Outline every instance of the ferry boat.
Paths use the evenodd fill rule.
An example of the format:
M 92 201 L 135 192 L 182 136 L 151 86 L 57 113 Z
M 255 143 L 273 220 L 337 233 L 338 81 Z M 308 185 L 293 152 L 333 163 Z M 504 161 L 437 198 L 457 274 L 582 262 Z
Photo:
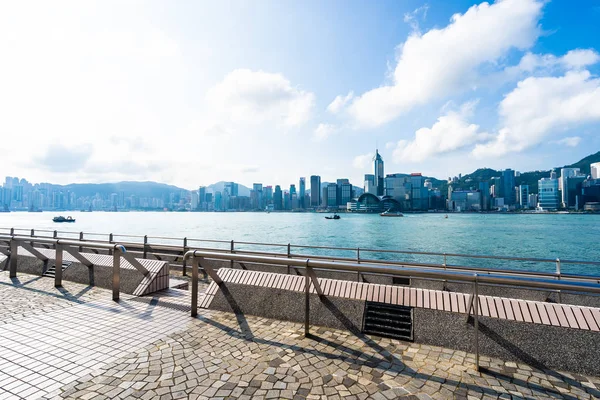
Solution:
M 53 218 L 53 222 L 59 223 L 68 222 L 75 222 L 75 218 L 74 220 L 71 216 L 66 217 L 66 218 L 62 216 L 58 216 Z
M 380 214 L 380 216 L 385 217 L 404 217 L 404 215 L 400 212 L 391 212 L 391 210 L 386 210 L 386 211 Z
M 340 216 L 336 214 L 332 215 L 334 216 L 326 216 L 325 219 L 333 219 L 335 220 L 340 219 Z

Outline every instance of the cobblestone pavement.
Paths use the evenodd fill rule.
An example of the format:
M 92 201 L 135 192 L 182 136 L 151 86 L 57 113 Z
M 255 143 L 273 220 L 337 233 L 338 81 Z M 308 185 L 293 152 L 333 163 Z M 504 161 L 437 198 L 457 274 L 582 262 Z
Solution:
M 56 290 L 51 279 L 20 275 L 19 281 L 11 281 L 5 271 L 0 274 L 0 398 L 70 398 L 93 399 L 131 398 L 151 399 L 208 398 L 366 399 L 422 398 L 600 398 L 600 377 L 587 377 L 553 371 L 541 371 L 526 365 L 482 357 L 481 362 L 487 371 L 479 374 L 473 370 L 473 355 L 464 352 L 379 338 L 359 337 L 344 331 L 313 327 L 313 337 L 305 338 L 300 324 L 205 310 L 201 310 L 198 319 L 191 319 L 186 308 L 188 297 L 179 291 L 181 298 L 166 295 L 140 299 L 125 297 L 118 304 L 110 301 L 110 291 L 67 282 L 64 289 Z

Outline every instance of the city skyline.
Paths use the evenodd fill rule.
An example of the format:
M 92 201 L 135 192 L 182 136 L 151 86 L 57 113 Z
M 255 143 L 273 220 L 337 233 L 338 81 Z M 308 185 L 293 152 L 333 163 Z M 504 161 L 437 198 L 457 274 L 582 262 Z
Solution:
M 99 190 L 100 185 L 91 184 L 60 186 L 47 183 L 31 183 L 23 178 L 7 176 L 0 190 L 0 212 L 15 211 L 69 210 L 80 209 L 84 211 L 101 210 L 113 211 L 124 210 L 223 211 L 265 211 L 338 210 L 354 212 L 377 212 L 385 210 L 408 211 L 513 211 L 531 209 L 548 211 L 558 209 L 600 211 L 600 152 L 591 155 L 570 166 L 561 167 L 559 176 L 555 169 L 541 173 L 548 176 L 539 176 L 539 171 L 522 174 L 537 174 L 538 180 L 531 183 L 531 178 L 522 178 L 521 172 L 510 169 L 499 171 L 479 169 L 471 175 L 450 177 L 445 182 L 416 173 L 407 174 L 385 173 L 385 162 L 377 150 L 372 160 L 373 174 L 365 174 L 363 188 L 354 186 L 347 178 L 339 178 L 334 182 L 322 182 L 319 175 L 310 176 L 310 189 L 306 190 L 306 177 L 299 177 L 298 190 L 293 182 L 288 189 L 254 182 L 251 189 L 234 182 L 219 182 L 211 187 L 203 186 L 191 191 L 155 182 L 123 182 L 115 184 L 104 184 L 104 190 Z M 487 178 L 476 176 L 478 172 L 486 172 Z M 532 192 L 529 182 L 538 188 Z M 153 184 L 153 188 L 143 187 Z
M 575 5 L 563 1 L 507 0 L 488 3 L 457 0 L 451 1 L 407 1 L 286 3 L 270 2 L 224 4 L 174 3 L 164 8 L 160 3 L 82 2 L 60 5 L 5 2 L 0 6 L 0 48 L 6 62 L 0 65 L 1 150 L 6 175 L 56 183 L 152 180 L 184 187 L 193 181 L 208 185 L 217 177 L 238 182 L 295 182 L 299 176 L 319 175 L 328 182 L 344 176 L 357 184 L 370 169 L 376 146 L 392 171 L 419 171 L 428 176 L 457 175 L 483 166 L 496 169 L 537 170 L 564 158 L 581 159 L 589 148 L 600 148 L 600 78 L 600 28 L 596 22 L 600 12 L 597 2 L 583 0 Z

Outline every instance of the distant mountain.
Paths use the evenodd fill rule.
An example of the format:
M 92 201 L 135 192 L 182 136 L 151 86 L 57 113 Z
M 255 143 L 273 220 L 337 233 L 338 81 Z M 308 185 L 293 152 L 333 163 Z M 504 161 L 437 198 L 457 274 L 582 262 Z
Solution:
M 93 184 L 71 184 L 63 186 L 55 185 L 75 193 L 77 197 L 91 197 L 99 194 L 104 197 L 114 193 L 124 192 L 126 197 L 133 195 L 140 197 L 150 197 L 161 198 L 168 196 L 172 193 L 189 193 L 189 191 L 175 186 L 149 181 L 143 182 L 123 181 L 125 182 Z
M 225 184 L 231 182 L 229 181 L 220 181 L 213 184 L 207 186 L 208 189 L 212 190 L 213 193 L 216 193 L 217 191 L 222 192 L 224 191 Z M 250 191 L 251 189 L 241 184 L 238 184 L 238 195 L 241 196 L 250 196 Z

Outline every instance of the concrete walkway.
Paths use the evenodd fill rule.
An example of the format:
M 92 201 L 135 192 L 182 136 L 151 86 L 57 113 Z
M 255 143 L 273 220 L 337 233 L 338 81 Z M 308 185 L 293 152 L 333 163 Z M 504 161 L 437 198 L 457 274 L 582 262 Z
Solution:
M 204 310 L 195 319 L 189 318 L 189 298 L 186 292 L 172 291 L 148 298 L 125 296 L 120 303 L 111 302 L 110 291 L 67 282 L 61 290 L 54 288 L 52 279 L 20 274 L 17 280 L 8 279 L 8 272 L 0 272 L 0 398 L 81 398 L 85 399 L 124 398 L 161 399 L 184 398 L 345 398 L 349 399 L 440 398 L 576 398 L 600 398 L 600 378 L 537 370 L 529 366 L 483 357 L 481 364 L 488 369 L 485 373 L 476 373 L 473 368 L 473 355 L 464 352 L 365 336 L 357 337 L 348 332 L 314 327 L 312 338 L 304 338 L 300 324 Z

